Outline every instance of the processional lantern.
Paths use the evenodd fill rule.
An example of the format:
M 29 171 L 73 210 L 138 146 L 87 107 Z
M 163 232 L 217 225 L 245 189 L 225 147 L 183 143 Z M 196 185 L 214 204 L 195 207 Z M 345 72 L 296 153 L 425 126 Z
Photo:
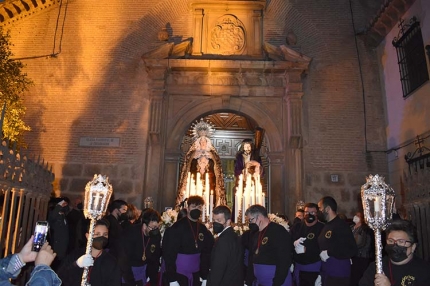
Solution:
M 304 210 L 305 202 L 301 200 L 299 200 L 296 204 L 296 211 L 300 210 Z
M 91 254 L 92 245 L 93 241 L 93 236 L 96 220 L 101 218 L 105 213 L 111 196 L 113 191 L 112 186 L 108 181 L 108 177 L 100 175 L 95 174 L 93 180 L 87 183 L 85 190 L 84 210 L 84 214 L 87 218 L 91 220 L 90 223 L 89 234 L 86 249 L 86 254 Z M 90 286 L 89 281 L 87 281 L 88 275 L 89 267 L 84 267 L 84 271 L 82 277 L 81 286 Z
M 385 230 L 392 218 L 395 195 L 394 190 L 384 182 L 384 177 L 377 175 L 369 175 L 366 179 L 366 183 L 361 188 L 361 195 L 365 220 L 369 227 L 374 230 L 375 240 L 375 251 L 376 273 L 382 273 L 382 254 L 381 231 Z

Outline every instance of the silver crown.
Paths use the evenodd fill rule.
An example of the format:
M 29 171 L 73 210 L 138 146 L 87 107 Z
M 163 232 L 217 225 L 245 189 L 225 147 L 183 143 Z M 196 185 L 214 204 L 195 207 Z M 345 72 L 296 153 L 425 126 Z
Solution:
M 196 123 L 193 123 L 191 127 L 192 127 L 193 131 L 192 129 L 193 138 L 196 139 L 203 136 L 210 138 L 213 134 L 215 132 L 215 128 L 213 124 L 209 122 L 205 122 L 202 117 L 200 120 L 201 121 L 196 121 Z

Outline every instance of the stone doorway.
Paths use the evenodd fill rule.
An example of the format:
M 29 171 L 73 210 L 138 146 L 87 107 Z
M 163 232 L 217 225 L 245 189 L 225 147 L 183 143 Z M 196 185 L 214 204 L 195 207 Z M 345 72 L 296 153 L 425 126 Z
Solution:
M 149 138 L 146 162 L 146 173 L 143 190 L 145 196 L 152 196 L 158 208 L 172 207 L 175 201 L 182 150 L 181 146 L 183 138 L 192 122 L 210 114 L 225 113 L 237 114 L 250 118 L 265 131 L 266 156 L 268 164 L 267 185 L 271 187 L 268 193 L 269 211 L 289 214 L 295 207 L 297 200 L 302 198 L 303 177 L 302 172 L 302 74 L 308 67 L 310 60 L 299 54 L 293 61 L 281 56 L 282 52 L 267 44 L 266 48 L 268 55 L 278 53 L 267 60 L 221 59 L 189 58 L 181 55 L 179 51 L 186 53 L 185 43 L 180 43 L 178 49 L 170 43 L 144 55 L 143 59 L 148 75 L 148 89 L 150 96 L 150 107 Z

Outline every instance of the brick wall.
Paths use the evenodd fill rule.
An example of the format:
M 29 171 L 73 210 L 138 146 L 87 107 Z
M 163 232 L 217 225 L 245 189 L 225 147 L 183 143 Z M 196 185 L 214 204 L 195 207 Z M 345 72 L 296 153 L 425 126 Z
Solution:
M 24 61 L 27 65 L 26 71 L 35 84 L 26 96 L 27 120 L 34 130 L 26 135 L 30 152 L 43 155 L 54 167 L 57 178 L 57 192 L 73 195 L 83 192 L 83 187 L 92 177 L 93 173 L 103 172 L 112 178 L 116 195 L 138 204 L 145 195 L 142 191 L 148 132 L 148 98 L 146 75 L 140 55 L 162 44 L 157 38 L 157 33 L 166 26 L 173 41 L 178 42 L 192 36 L 192 19 L 187 0 L 133 1 L 116 0 L 107 2 L 94 2 L 75 0 L 68 3 L 60 52 L 56 58 L 43 57 Z M 386 159 L 383 153 L 366 153 L 364 139 L 363 96 L 348 1 L 320 1 L 310 0 L 298 1 L 272 0 L 267 2 L 264 20 L 264 40 L 276 45 L 285 44 L 285 36 L 290 29 L 297 35 L 298 41 L 294 48 L 313 58 L 309 72 L 304 78 L 303 115 L 304 147 L 304 173 L 305 181 L 303 199 L 317 201 L 321 196 L 331 194 L 341 202 L 340 210 L 351 216 L 360 186 L 368 173 L 386 173 Z M 53 50 L 53 41 L 59 7 L 55 6 L 7 26 L 11 31 L 16 57 L 30 57 L 50 54 Z M 359 40 L 366 104 L 368 150 L 385 149 L 385 128 L 375 54 L 363 46 Z M 79 137 L 121 137 L 121 148 L 86 148 L 78 146 Z M 353 1 L 358 30 L 370 18 L 377 5 L 360 6 L 362 2 Z M 59 51 L 62 16 L 57 31 L 55 52 Z M 339 174 L 340 183 L 330 183 L 329 174 Z M 64 4 L 59 15 L 64 16 L 65 8 Z

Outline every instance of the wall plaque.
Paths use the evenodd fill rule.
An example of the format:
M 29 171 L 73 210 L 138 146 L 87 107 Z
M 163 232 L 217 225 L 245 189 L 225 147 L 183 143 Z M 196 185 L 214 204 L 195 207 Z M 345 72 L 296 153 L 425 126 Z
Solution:
M 107 147 L 111 148 L 120 147 L 120 138 L 116 137 L 81 137 L 79 142 L 79 146 L 86 147 Z

